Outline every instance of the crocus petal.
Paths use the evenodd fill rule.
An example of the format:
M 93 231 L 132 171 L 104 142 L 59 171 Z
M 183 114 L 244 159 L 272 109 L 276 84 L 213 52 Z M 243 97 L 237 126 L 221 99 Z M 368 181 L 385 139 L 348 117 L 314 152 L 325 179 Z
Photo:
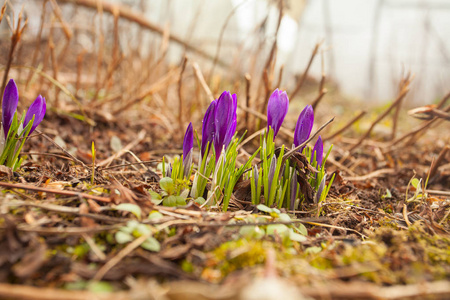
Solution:
M 268 103 L 267 112 L 267 116 L 268 120 L 267 125 L 267 130 L 269 130 L 269 127 L 272 127 L 274 134 L 274 139 L 277 134 L 281 126 L 288 111 L 289 104 L 289 100 L 286 92 L 281 91 L 277 89 L 271 95 Z
M 314 118 L 314 114 L 313 109 L 311 105 L 307 105 L 303 110 L 300 115 L 296 124 L 294 136 L 294 143 L 295 147 L 299 146 L 300 145 L 306 141 L 309 137 L 313 126 Z M 304 149 L 303 148 L 299 150 L 301 151 L 300 152 Z
M 213 100 L 215 101 L 212 101 L 207 110 L 205 114 L 203 119 L 202 130 L 202 135 L 201 152 L 202 158 L 204 154 L 205 155 L 206 147 L 209 141 L 209 145 L 208 152 L 211 147 L 212 147 L 212 143 L 214 139 L 215 127 L 215 110 L 217 102 L 217 100 Z M 209 154 L 207 153 L 206 153 L 207 156 Z
M 34 131 L 44 118 L 46 111 L 46 103 L 45 98 L 43 98 L 40 94 L 30 106 L 25 116 L 24 122 L 24 126 L 28 125 L 28 124 L 32 119 L 34 114 L 34 116 L 35 116 L 33 124 L 29 133 L 30 136 L 33 131 Z
M 318 167 L 322 165 L 323 155 L 323 142 L 321 138 L 321 136 L 318 138 L 313 149 L 313 158 L 315 153 L 317 164 Z
M 215 127 L 214 144 L 216 155 L 216 161 L 221 154 L 222 149 L 225 144 L 225 139 L 227 135 L 229 136 L 233 128 L 233 122 L 236 118 L 237 99 L 235 94 L 231 95 L 228 91 L 224 91 L 221 95 L 217 101 L 215 112 Z
M 14 114 L 17 109 L 19 96 L 17 87 L 13 79 L 10 79 L 8 83 L 5 88 L 3 97 L 2 106 L 2 121 L 4 128 L 4 134 L 5 138 L 6 138 L 10 128 Z
M 184 159 L 187 158 L 188 153 L 193 149 L 193 128 L 192 123 L 189 123 L 189 124 L 185 133 L 183 144 L 183 155 Z
M 183 157 L 184 177 L 188 177 L 191 168 L 192 162 L 193 142 L 193 128 L 192 123 L 189 123 L 184 137 L 183 146 Z
M 236 118 L 231 124 L 231 125 L 227 130 L 227 132 L 224 140 L 224 144 L 225 148 L 227 148 L 233 137 L 236 131 L 236 127 L 237 123 Z

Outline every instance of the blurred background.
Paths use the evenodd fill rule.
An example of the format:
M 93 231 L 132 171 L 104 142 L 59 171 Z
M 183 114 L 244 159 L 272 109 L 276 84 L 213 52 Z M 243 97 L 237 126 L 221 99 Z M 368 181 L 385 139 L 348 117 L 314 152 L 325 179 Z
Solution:
M 50 73 L 79 98 L 88 97 L 88 91 L 81 87 L 96 81 L 95 99 L 103 97 L 115 82 L 122 84 L 121 93 L 132 94 L 142 86 L 131 87 L 136 78 L 128 74 L 140 77 L 147 84 L 155 83 L 161 62 L 168 66 L 181 66 L 185 57 L 192 63 L 198 64 L 206 81 L 215 97 L 219 91 L 232 86 L 243 93 L 243 79 L 246 73 L 253 77 L 252 86 L 261 86 L 264 69 L 270 69 L 271 89 L 279 82 L 278 86 L 291 92 L 295 91 L 302 74 L 306 74 L 305 85 L 319 85 L 322 74 L 326 74 L 327 88 L 349 98 L 377 104 L 392 100 L 397 95 L 399 80 L 410 71 L 415 77 L 405 105 L 410 106 L 435 102 L 449 90 L 450 77 L 450 2 L 443 0 L 281 0 L 223 0 L 217 1 L 197 0 L 16 0 L 9 2 L 7 14 L 13 24 L 22 8 L 28 23 L 14 57 L 13 65 L 27 65 Z M 7 22 L 2 22 L 0 45 L 2 52 L 1 63 L 6 65 L 11 33 Z M 263 98 L 263 94 L 255 93 L 252 98 Z M 297 96 L 304 97 L 306 93 L 302 90 Z M 319 44 L 315 55 L 311 54 Z M 22 72 L 13 68 L 10 72 Z M 311 67 L 305 72 L 310 61 Z
M 423 104 L 443 95 L 450 84 L 450 29 L 450 2 L 443 0 L 314 0 L 284 0 L 283 5 L 283 14 L 277 36 L 276 70 L 283 66 L 282 86 L 294 86 L 297 75 L 302 73 L 311 56 L 311 52 L 317 42 L 322 42 L 323 66 L 319 55 L 312 64 L 308 75 L 319 81 L 323 69 L 328 77 L 344 95 L 366 101 L 386 101 L 396 96 L 398 83 L 402 75 L 409 71 L 416 75 L 408 101 L 414 104 Z M 279 1 L 249 0 L 222 0 L 218 1 L 196 0 L 108 0 L 105 2 L 125 4 L 140 13 L 149 21 L 212 56 L 217 52 L 219 37 L 221 40 L 219 60 L 229 65 L 236 65 L 241 76 L 252 68 L 264 67 L 263 55 L 267 55 L 275 38 L 279 14 Z M 63 16 L 81 31 L 76 43 L 88 52 L 95 51 L 96 44 L 82 31 L 91 26 L 92 22 L 99 22 L 99 18 L 86 13 L 78 15 L 80 8 L 70 5 L 61 5 Z M 121 51 L 128 52 L 130 41 L 138 44 L 142 55 L 159 47 L 152 33 L 139 35 L 138 28 L 121 23 L 129 29 L 121 32 Z M 23 5 L 29 23 L 28 31 L 35 34 L 39 31 L 40 15 L 35 13 L 41 9 L 43 1 L 11 1 L 17 13 Z M 171 63 L 178 63 L 185 50 L 179 43 L 173 43 L 166 58 Z M 248 59 L 249 52 L 258 55 L 259 62 Z M 229 72 L 226 68 L 219 68 L 214 71 Z M 61 4 L 77 1 L 55 1 Z M 3 39 L 8 33 L 2 30 Z M 46 29 L 51 24 L 47 19 Z

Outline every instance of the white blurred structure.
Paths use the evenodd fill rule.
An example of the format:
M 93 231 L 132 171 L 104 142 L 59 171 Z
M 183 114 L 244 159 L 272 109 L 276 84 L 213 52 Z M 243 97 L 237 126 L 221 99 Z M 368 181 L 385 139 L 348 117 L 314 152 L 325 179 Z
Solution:
M 316 42 L 324 40 L 325 71 L 345 95 L 369 101 L 385 101 L 395 97 L 397 85 L 403 72 L 410 71 L 416 75 L 409 98 L 411 104 L 428 103 L 442 96 L 450 90 L 450 0 L 284 0 L 286 8 L 278 36 L 277 65 L 284 64 L 283 86 L 292 86 L 294 76 L 303 72 Z M 238 62 L 239 70 L 242 74 L 248 71 L 252 53 L 261 48 L 262 66 L 273 42 L 278 17 L 277 0 L 142 0 L 104 0 L 111 2 L 121 2 L 145 13 L 149 20 L 164 28 L 169 26 L 170 32 L 197 46 L 211 55 L 215 55 L 218 41 L 222 28 L 225 28 L 219 59 L 231 62 Z M 17 0 L 14 4 L 17 12 L 24 3 L 29 19 L 29 32 L 37 31 L 40 16 L 32 13 L 42 7 L 42 1 Z M 146 35 L 138 43 L 145 49 L 157 49 L 161 46 Z M 169 57 L 178 62 L 183 49 L 177 45 L 169 47 Z M 321 73 L 320 54 L 312 66 L 309 74 L 319 78 Z M 126 38 L 121 39 L 124 50 L 134 31 L 121 32 Z M 63 11 L 70 16 L 74 6 L 61 4 Z M 71 20 L 84 27 L 82 20 Z M 93 48 L 86 39 L 86 48 Z M 86 25 L 96 20 L 84 20 Z
M 303 72 L 316 42 L 324 39 L 325 57 L 325 70 L 328 76 L 336 82 L 344 94 L 361 99 L 375 101 L 385 101 L 395 97 L 398 83 L 403 73 L 410 71 L 416 74 L 409 100 L 416 103 L 428 103 L 442 96 L 450 90 L 450 21 L 450 2 L 446 0 L 315 0 L 306 1 L 292 0 L 286 1 L 287 11 L 282 21 L 278 37 L 277 63 L 285 65 L 285 78 L 294 78 L 294 75 Z M 273 40 L 278 16 L 277 1 L 247 0 L 212 1 L 198 0 L 154 0 L 148 2 L 149 17 L 157 23 L 160 9 L 164 7 L 171 13 L 171 31 L 180 36 L 193 37 L 194 40 L 201 41 L 203 48 L 214 54 L 221 29 L 225 23 L 228 15 L 235 10 L 226 27 L 221 52 L 221 58 L 225 59 L 247 41 L 257 41 L 255 29 L 267 17 L 263 34 L 268 48 Z M 318 55 L 310 71 L 311 75 L 320 78 L 321 70 L 320 56 Z M 195 27 L 189 28 L 195 18 L 199 19 Z M 245 55 L 240 58 L 245 66 Z

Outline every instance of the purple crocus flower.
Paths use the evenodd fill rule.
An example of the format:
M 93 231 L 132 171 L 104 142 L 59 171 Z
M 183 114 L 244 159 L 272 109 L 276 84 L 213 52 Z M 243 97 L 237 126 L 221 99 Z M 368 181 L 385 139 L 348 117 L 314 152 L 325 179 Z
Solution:
M 314 157 L 314 153 L 316 153 L 315 155 L 316 157 L 317 165 L 319 168 L 322 164 L 323 156 L 323 142 L 321 138 L 321 136 L 319 136 L 319 137 L 317 140 L 313 149 L 313 152 L 312 157 Z
M 215 110 L 217 102 L 217 100 L 213 100 L 210 104 L 203 118 L 202 131 L 201 153 L 202 157 L 206 154 L 207 156 L 209 152 L 209 150 L 212 146 L 212 143 L 214 139 L 215 129 Z M 208 153 L 204 153 L 206 152 L 206 147 L 209 142 Z
M 193 128 L 192 123 L 189 123 L 184 137 L 183 146 L 183 161 L 184 171 L 185 177 L 187 177 L 189 173 L 192 162 L 193 141 Z
M 46 112 L 46 103 L 45 98 L 40 95 L 35 99 L 35 100 L 30 106 L 25 116 L 24 121 L 24 128 L 32 119 L 35 115 L 33 124 L 29 133 L 30 136 L 33 131 L 34 131 L 39 124 L 40 124 L 44 117 Z
M 215 111 L 215 123 L 214 146 L 216 154 L 216 160 L 219 158 L 222 148 L 227 146 L 235 132 L 236 128 L 236 119 L 237 99 L 235 94 L 231 95 L 229 91 L 224 91 L 221 95 L 217 101 Z
M 296 124 L 294 136 L 294 146 L 296 147 L 300 145 L 306 141 L 309 137 L 313 126 L 314 118 L 314 114 L 313 109 L 311 105 L 307 105 L 303 110 L 299 116 L 298 120 Z M 304 147 L 303 147 L 298 151 L 303 152 L 302 151 Z
M 19 96 L 17 87 L 13 79 L 10 79 L 8 83 L 5 88 L 3 97 L 2 106 L 2 121 L 4 132 L 5 139 L 7 137 L 14 115 L 17 109 Z
M 269 128 L 272 127 L 274 134 L 274 139 L 277 134 L 283 122 L 288 110 L 289 104 L 289 100 L 286 92 L 281 91 L 276 88 L 270 97 L 267 108 L 267 131 L 269 131 Z

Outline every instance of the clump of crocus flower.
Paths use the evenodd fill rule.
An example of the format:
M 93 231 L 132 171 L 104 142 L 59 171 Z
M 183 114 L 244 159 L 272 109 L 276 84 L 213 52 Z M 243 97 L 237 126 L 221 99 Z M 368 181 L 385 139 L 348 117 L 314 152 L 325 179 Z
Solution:
M 305 190 L 300 184 L 309 184 L 316 192 L 315 199 L 309 199 L 318 202 L 325 198 L 331 183 L 327 185 L 324 164 L 331 148 L 324 158 L 322 137 L 318 138 L 313 149 L 304 144 L 310 137 L 314 120 L 314 112 L 311 105 L 306 106 L 301 113 L 296 124 L 294 139 L 294 147 L 302 146 L 298 155 L 305 156 L 308 162 L 314 167 L 312 172 L 303 164 L 297 165 L 299 159 L 293 160 L 284 157 L 285 146 L 275 149 L 275 139 L 287 114 L 289 106 L 289 100 L 286 92 L 276 89 L 269 98 L 267 110 L 267 129 L 261 134 L 260 147 L 241 167 L 236 167 L 237 162 L 238 146 L 242 139 L 235 138 L 237 122 L 237 100 L 236 95 L 226 91 L 221 94 L 219 98 L 211 102 L 206 111 L 203 119 L 201 139 L 199 143 L 199 158 L 198 165 L 191 188 L 190 195 L 198 203 L 205 205 L 221 205 L 223 210 L 226 211 L 236 183 L 243 178 L 250 180 L 252 203 L 257 204 L 264 203 L 269 206 L 285 207 L 294 211 L 305 198 L 301 191 Z M 193 135 L 193 127 L 190 122 L 184 137 L 182 161 L 175 159 L 172 169 L 169 167 L 171 177 L 181 179 L 188 184 L 192 167 Z M 251 167 L 251 162 L 260 150 L 260 164 Z M 206 185 L 210 181 L 210 190 L 205 194 Z M 213 148 L 211 159 L 208 158 L 211 148 Z M 202 198 L 202 202 L 197 201 Z
M 19 157 L 20 152 L 26 140 L 42 121 L 46 112 L 46 100 L 40 94 L 31 105 L 26 113 L 22 117 L 19 121 L 17 111 L 19 96 L 17 87 L 13 79 L 11 79 L 6 86 L 4 91 L 2 103 L 2 123 L 0 137 L 0 150 L 1 154 L 0 159 L 0 164 L 6 165 L 14 170 L 20 167 L 22 161 Z

